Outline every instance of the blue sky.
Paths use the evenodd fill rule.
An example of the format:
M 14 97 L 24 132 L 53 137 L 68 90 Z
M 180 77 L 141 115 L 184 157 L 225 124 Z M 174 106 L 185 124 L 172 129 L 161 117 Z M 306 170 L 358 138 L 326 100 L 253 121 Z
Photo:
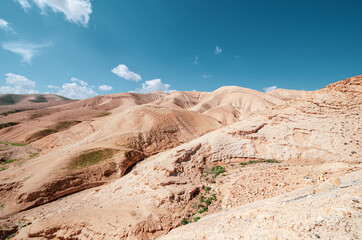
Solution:
M 235 85 L 263 91 L 272 87 L 277 88 L 316 90 L 336 81 L 362 73 L 362 0 L 248 0 L 90 0 L 1 0 L 0 5 L 0 93 L 56 93 L 73 98 L 84 98 L 100 94 L 134 91 L 144 93 L 159 90 L 165 91 L 182 90 L 212 91 L 222 86 Z

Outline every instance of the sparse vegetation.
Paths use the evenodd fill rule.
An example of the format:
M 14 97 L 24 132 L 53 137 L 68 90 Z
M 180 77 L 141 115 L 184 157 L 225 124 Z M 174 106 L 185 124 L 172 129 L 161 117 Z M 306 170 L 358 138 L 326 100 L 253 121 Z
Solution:
M 7 169 L 6 167 L 2 167 L 1 169 L 0 167 L 0 171 L 3 171 Z
M 195 217 L 193 218 L 194 222 L 196 222 L 202 217 Z
M 15 104 L 20 101 L 20 100 L 24 98 L 24 95 L 12 94 L 7 94 L 0 97 L 0 105 L 11 105 Z
M 267 159 L 266 162 L 269 163 L 280 163 L 280 161 L 273 159 Z
M 34 103 L 39 103 L 48 102 L 48 101 L 45 97 L 44 95 L 39 95 L 34 99 L 28 101 L 30 101 Z
M 33 119 L 39 118 L 43 116 L 43 114 L 39 113 L 35 113 L 31 115 L 30 117 L 31 121 Z
M 58 132 L 57 130 L 53 129 L 45 129 L 40 131 L 39 131 L 31 135 L 27 140 L 28 141 L 35 141 L 42 138 L 52 134 Z
M 85 167 L 97 164 L 112 157 L 113 157 L 117 150 L 113 149 L 93 149 L 88 151 L 87 151 L 72 159 L 70 165 L 68 166 L 72 169 L 74 169 L 80 167 Z
M 58 131 L 62 131 L 68 129 L 73 126 L 79 123 L 81 123 L 81 121 L 62 121 L 56 124 L 52 127 L 50 128 L 55 130 Z
M 248 165 L 260 163 L 280 163 L 280 161 L 273 159 L 269 159 L 265 160 L 250 160 L 247 162 L 243 162 L 239 164 L 240 166 L 244 167 Z
M 26 143 L 18 143 L 4 142 L 0 142 L 0 144 L 8 145 L 17 146 L 25 146 L 28 144 Z
M 14 159 L 5 161 L 1 164 L 9 164 L 22 159 L 20 159 L 19 157 L 19 159 Z
M 0 115 L 5 116 L 7 116 L 14 113 L 22 112 L 28 110 L 33 110 L 31 109 L 16 109 L 18 110 L 13 110 L 1 113 Z
M 205 177 L 209 177 L 207 176 L 212 175 L 213 178 L 215 178 L 219 175 L 225 172 L 226 170 L 226 168 L 222 166 L 215 166 L 210 169 L 205 171 L 203 176 Z
M 31 158 L 35 157 L 39 155 L 39 153 L 33 153 L 28 156 Z
M 111 115 L 111 112 L 105 112 L 101 114 L 95 117 L 102 117 L 106 116 Z
M 190 223 L 187 219 L 183 218 L 185 219 L 181 219 L 183 220 L 181 221 L 183 225 L 186 225 Z
M 204 189 L 205 191 L 203 195 L 202 193 L 195 197 L 195 201 L 193 207 L 195 210 L 195 212 L 194 212 L 189 215 L 191 219 L 185 218 L 182 221 L 183 225 L 190 223 L 193 221 L 196 222 L 202 217 L 197 215 L 206 213 L 209 209 L 209 206 L 215 201 L 217 201 L 216 195 L 215 193 L 211 194 L 210 195 L 211 187 L 207 186 Z
M 16 122 L 6 122 L 8 123 L 4 123 L 0 124 L 0 129 L 6 128 L 9 127 L 14 126 L 20 123 Z
M 5 207 L 5 204 L 4 204 L 0 202 L 0 209 Z

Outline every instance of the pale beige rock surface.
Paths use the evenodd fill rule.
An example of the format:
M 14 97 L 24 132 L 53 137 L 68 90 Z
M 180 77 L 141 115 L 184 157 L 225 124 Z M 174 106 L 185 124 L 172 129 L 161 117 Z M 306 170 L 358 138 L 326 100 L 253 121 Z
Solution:
M 328 86 L 324 89 L 314 92 L 292 93 L 272 93 L 268 95 L 251 91 L 243 97 L 237 96 L 235 101 L 228 98 L 216 100 L 227 93 L 237 91 L 235 87 L 221 88 L 210 94 L 193 92 L 143 95 L 120 94 L 109 98 L 120 96 L 122 102 L 110 107 L 111 115 L 78 124 L 65 131 L 50 135 L 31 144 L 45 151 L 38 157 L 30 160 L 18 168 L 14 167 L 3 172 L 1 197 L 7 205 L 2 209 L 3 225 L 9 228 L 21 220 L 25 225 L 14 239 L 152 239 L 160 237 L 181 225 L 182 218 L 191 221 L 199 216 L 201 221 L 170 232 L 165 239 L 179 239 L 189 236 L 193 239 L 258 239 L 291 238 L 302 239 L 312 234 L 327 236 L 334 222 L 324 215 L 319 215 L 332 223 L 318 226 L 308 232 L 297 228 L 292 232 L 284 231 L 289 216 L 286 212 L 295 206 L 299 222 L 309 215 L 303 213 L 312 209 L 321 214 L 327 204 L 340 208 L 345 207 L 352 217 L 340 219 L 350 225 L 350 231 L 346 233 L 339 229 L 338 236 L 353 238 L 359 231 L 357 227 L 360 222 L 359 205 L 344 205 L 345 200 L 360 191 L 361 135 L 362 76 L 357 76 Z M 68 156 L 96 147 L 116 148 L 120 151 L 111 160 L 64 175 Z M 231 226 L 244 230 L 245 226 L 239 221 L 229 220 L 227 211 L 244 214 L 244 210 L 231 210 L 259 200 L 267 201 L 241 207 L 259 210 L 258 216 L 253 217 L 245 210 L 246 218 L 250 218 L 250 228 L 243 236 L 232 231 Z M 71 103 L 95 108 L 111 102 L 106 95 L 90 100 Z M 278 199 L 298 198 L 300 192 L 294 192 L 269 200 L 264 200 L 296 190 L 310 194 L 302 202 L 285 200 L 285 206 Z M 331 182 L 336 184 L 337 198 L 318 199 L 330 188 Z M 144 157 L 125 153 L 131 150 L 149 157 L 137 164 L 123 177 L 125 169 Z M 206 107 L 212 103 L 215 109 L 221 108 L 228 113 L 219 118 L 212 114 L 204 114 L 214 109 Z M 117 174 L 106 177 L 107 165 L 114 161 L 118 163 Z M 221 128 L 220 120 L 223 124 L 235 121 L 230 117 L 228 107 L 237 111 L 236 118 L 242 120 Z M 216 176 L 212 172 L 212 166 L 224 166 L 226 171 Z M 272 105 L 261 109 L 259 95 L 263 95 Z M 206 212 L 197 213 L 205 206 L 205 197 L 211 201 Z M 266 228 L 273 219 L 279 228 Z M 238 165 L 253 159 L 262 163 Z M 286 98 L 297 95 L 301 97 L 285 102 Z M 125 101 L 134 107 L 129 109 L 122 105 Z M 182 230 L 191 228 L 189 233 L 182 236 Z M 342 184 L 348 184 L 352 181 L 353 185 L 342 189 Z M 145 105 L 134 104 L 140 101 L 150 101 Z M 60 199 L 58 194 L 68 195 L 73 192 L 78 192 Z M 31 209 L 17 213 L 16 211 L 27 207 Z M 97 187 L 88 183 L 99 184 L 110 183 Z M 225 216 L 225 220 L 217 224 L 218 219 Z M 58 199 L 42 206 L 40 205 L 53 199 Z M 322 220 L 317 216 L 312 215 L 313 219 Z M 262 162 L 273 158 L 277 161 Z M 249 100 L 254 93 L 257 98 Z M 217 215 L 206 217 L 216 211 Z M 262 205 L 267 202 L 270 209 Z M 259 227 L 267 230 L 258 232 Z M 245 115 L 242 109 L 249 109 Z M 87 187 L 93 188 L 79 192 Z M 148 104 L 153 101 L 159 104 Z

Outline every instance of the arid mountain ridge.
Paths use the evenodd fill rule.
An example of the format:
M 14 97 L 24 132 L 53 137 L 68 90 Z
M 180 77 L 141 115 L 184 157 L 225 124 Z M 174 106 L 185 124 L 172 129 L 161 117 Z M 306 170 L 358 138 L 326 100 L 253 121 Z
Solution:
M 0 140 L 4 143 L 0 152 L 5 170 L 1 171 L 0 188 L 1 203 L 5 205 L 0 212 L 2 216 L 1 228 L 5 235 L 15 232 L 17 219 L 24 219 L 24 227 L 16 234 L 15 239 L 150 239 L 160 237 L 182 224 L 205 216 L 205 212 L 222 214 L 226 210 L 259 200 L 285 194 L 296 189 L 311 186 L 348 173 L 360 171 L 361 153 L 360 141 L 361 137 L 362 75 L 334 83 L 321 90 L 310 92 L 279 89 L 268 93 L 237 87 L 223 87 L 212 92 L 173 92 L 169 94 L 158 92 L 147 94 L 124 93 L 99 96 L 93 98 L 9 114 L 0 118 L 2 124 L 16 122 L 15 126 L 7 126 L 0 130 Z M 11 143 L 31 143 L 25 147 Z M 168 239 L 182 239 L 171 235 Z M 205 204 L 202 199 L 207 197 L 209 201 Z M 199 213 L 206 206 L 208 211 Z M 248 183 L 244 187 L 240 182 Z

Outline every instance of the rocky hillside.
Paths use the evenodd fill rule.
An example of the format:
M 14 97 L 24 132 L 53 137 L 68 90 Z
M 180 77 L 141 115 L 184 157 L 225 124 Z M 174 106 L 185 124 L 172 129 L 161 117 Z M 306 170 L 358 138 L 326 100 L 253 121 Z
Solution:
M 168 94 L 156 93 L 148 95 L 124 94 L 98 97 L 69 104 L 64 111 L 72 111 L 76 106 L 94 113 L 98 111 L 110 111 L 108 115 L 83 121 L 69 128 L 33 141 L 30 146 L 42 150 L 40 155 L 10 167 L 2 172 L 0 196 L 3 202 L 1 228 L 4 236 L 21 228 L 16 234 L 15 239 L 152 239 L 166 235 L 164 239 L 222 239 L 243 237 L 227 229 L 233 227 L 245 231 L 243 222 L 248 221 L 250 228 L 243 236 L 249 239 L 261 238 L 284 239 L 326 236 L 334 220 L 323 214 L 325 204 L 331 204 L 331 209 L 345 206 L 352 217 L 340 219 L 350 226 L 350 231 L 337 230 L 338 236 L 352 238 L 357 234 L 359 201 L 355 193 L 359 186 L 361 155 L 360 140 L 362 136 L 360 115 L 362 104 L 361 75 L 328 86 L 320 91 L 296 93 L 282 91 L 266 94 L 241 89 L 234 98 L 230 97 L 238 88 L 222 88 L 212 93 L 178 92 Z M 263 232 L 257 230 L 274 219 L 275 225 L 285 228 L 284 223 L 292 215 L 285 215 L 295 201 L 298 217 L 295 221 L 293 233 L 270 229 Z M 320 221 L 320 226 L 304 221 L 303 209 L 315 209 L 315 214 L 309 219 Z M 337 196 L 329 201 L 319 200 L 321 195 L 335 186 Z M 57 112 L 39 118 L 40 122 L 54 121 Z M 352 196 L 357 199 L 343 205 L 343 201 Z M 183 229 L 191 232 L 182 236 Z M 188 226 L 177 230 L 183 223 Z M 117 104 L 110 99 L 120 99 Z M 265 206 L 272 206 L 269 210 L 264 210 Z M 27 117 L 13 114 L 17 117 Z

